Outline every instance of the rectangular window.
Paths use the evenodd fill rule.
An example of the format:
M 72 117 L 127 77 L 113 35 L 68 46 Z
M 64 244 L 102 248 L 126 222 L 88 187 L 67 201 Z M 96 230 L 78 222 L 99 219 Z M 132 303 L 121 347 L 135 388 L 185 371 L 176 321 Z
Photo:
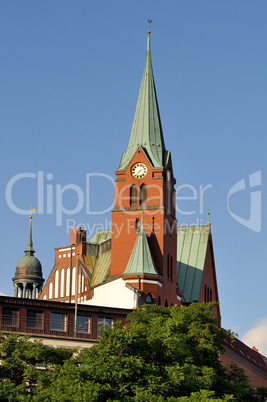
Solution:
M 50 318 L 50 330 L 55 331 L 66 331 L 66 319 L 67 315 L 65 314 L 55 313 L 51 313 Z
M 26 327 L 28 329 L 35 329 L 42 330 L 43 328 L 43 312 L 31 310 L 27 310 L 27 314 Z
M 2 310 L 2 322 L 1 320 L 2 327 L 4 327 L 8 329 L 18 329 L 19 323 L 19 311 L 18 309 L 4 308 Z
M 98 335 L 100 335 L 100 328 L 108 329 L 106 328 L 112 328 L 113 324 L 113 318 L 98 317 Z
M 79 316 L 78 314 L 76 324 L 76 332 L 79 333 L 90 333 L 90 325 L 91 317 L 85 316 Z

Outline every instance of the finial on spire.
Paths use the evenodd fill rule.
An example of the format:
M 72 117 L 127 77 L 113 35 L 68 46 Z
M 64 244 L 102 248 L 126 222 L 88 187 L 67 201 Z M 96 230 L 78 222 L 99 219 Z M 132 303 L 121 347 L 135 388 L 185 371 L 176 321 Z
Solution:
M 32 217 L 32 212 L 37 212 L 37 209 L 36 208 L 32 208 L 32 204 L 31 206 L 30 211 L 30 216 L 29 217 L 31 221 Z
M 30 214 L 29 219 L 30 217 L 29 233 L 28 237 L 27 246 L 25 250 L 25 254 L 33 255 L 35 251 L 33 248 L 32 233 L 32 212 L 37 211 L 37 209 L 33 208 L 32 209 L 32 204 L 30 210 Z
M 151 24 L 153 21 L 149 19 L 148 20 L 148 32 L 147 32 L 149 36 L 151 33 L 150 28 Z
M 210 210 L 208 210 L 208 219 L 207 226 L 208 226 L 212 225 L 210 223 Z

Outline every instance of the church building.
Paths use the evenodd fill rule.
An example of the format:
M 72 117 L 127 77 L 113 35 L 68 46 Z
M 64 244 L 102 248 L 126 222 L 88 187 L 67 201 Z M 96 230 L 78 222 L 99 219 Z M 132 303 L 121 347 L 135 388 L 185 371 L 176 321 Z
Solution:
M 166 149 L 161 122 L 152 67 L 150 45 L 150 32 L 148 32 L 145 65 L 127 150 L 123 153 L 115 173 L 114 206 L 112 212 L 112 231 L 99 231 L 88 241 L 86 237 L 86 231 L 79 227 L 71 227 L 69 244 L 55 249 L 55 264 L 44 286 L 41 263 L 34 255 L 32 236 L 32 217 L 30 216 L 29 234 L 25 255 L 18 261 L 14 278 L 14 298 L 0 296 L 0 330 L 6 333 L 17 331 L 22 334 L 30 334 L 32 339 L 42 339 L 46 344 L 67 347 L 71 346 L 90 347 L 98 341 L 100 327 L 111 327 L 117 319 L 125 322 L 128 313 L 144 303 L 164 306 L 185 305 L 195 302 L 219 302 L 210 222 L 202 226 L 179 227 L 176 219 L 175 186 L 171 152 Z M 253 386 L 267 386 L 267 359 L 254 348 L 250 348 L 237 339 L 233 342 L 226 337 L 224 341 L 225 352 L 220 358 L 225 366 L 234 363 L 245 370 Z M 221 322 L 219 304 L 214 310 L 220 328 Z
M 85 231 L 80 228 L 71 228 L 69 245 L 55 249 L 55 264 L 39 297 L 40 299 L 67 302 L 75 302 L 100 306 L 134 309 L 144 303 L 152 303 L 165 306 L 178 305 L 196 302 L 219 300 L 217 286 L 210 224 L 197 227 L 177 227 L 175 204 L 175 180 L 173 171 L 171 151 L 166 149 L 162 128 L 151 61 L 150 32 L 148 32 L 146 59 L 131 132 L 127 149 L 122 155 L 116 174 L 114 197 L 114 207 L 112 211 L 112 231 L 98 231 L 87 243 Z M 219 306 L 215 312 L 220 322 Z

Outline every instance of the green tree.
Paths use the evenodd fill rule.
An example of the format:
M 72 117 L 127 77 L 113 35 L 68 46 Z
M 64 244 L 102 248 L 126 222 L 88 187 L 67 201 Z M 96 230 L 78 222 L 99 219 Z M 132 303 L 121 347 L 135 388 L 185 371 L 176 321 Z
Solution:
M 251 387 L 244 371 L 236 366 L 225 369 L 219 360 L 219 352 L 223 352 L 222 342 L 226 332 L 218 328 L 217 321 L 212 312 L 215 303 L 203 304 L 194 303 L 189 306 L 180 308 L 172 307 L 168 308 L 144 305 L 128 316 L 129 321 L 127 325 L 117 322 L 114 327 L 103 331 L 98 345 L 83 350 L 79 353 L 75 350 L 56 349 L 44 346 L 39 342 L 31 343 L 28 338 L 23 338 L 16 335 L 0 336 L 0 401 L 66 402 L 87 401 L 93 402 L 116 401 L 134 402 L 219 401 L 265 401 L 267 394 L 267 389 L 263 388 L 256 390 Z
M 84 349 L 79 357 L 81 363 L 89 379 L 99 385 L 98 400 L 127 401 L 147 401 L 204 400 L 201 392 L 209 393 L 209 399 L 220 398 L 224 400 L 231 400 L 235 397 L 239 400 L 240 390 L 244 385 L 243 400 L 248 396 L 253 401 L 259 400 L 248 383 L 246 377 L 236 379 L 231 370 L 227 372 L 219 360 L 218 352 L 223 352 L 222 342 L 225 335 L 224 331 L 218 328 L 217 321 L 212 312 L 215 303 L 203 304 L 194 303 L 187 307 L 183 306 L 179 309 L 175 307 L 167 308 L 153 305 L 149 306 L 144 305 L 128 316 L 129 322 L 125 328 L 121 322 L 117 322 L 114 328 L 103 332 L 98 346 L 88 349 Z M 190 399 L 172 399 L 181 397 Z
M 41 341 L 30 342 L 29 336 L 22 337 L 17 334 L 10 334 L 8 335 L 0 334 L 0 401 L 10 401 L 23 400 L 27 399 L 34 394 L 38 381 L 45 386 L 50 386 L 51 373 L 56 366 L 62 366 L 66 360 L 69 360 L 73 354 L 73 350 L 60 348 L 54 348 L 43 345 Z

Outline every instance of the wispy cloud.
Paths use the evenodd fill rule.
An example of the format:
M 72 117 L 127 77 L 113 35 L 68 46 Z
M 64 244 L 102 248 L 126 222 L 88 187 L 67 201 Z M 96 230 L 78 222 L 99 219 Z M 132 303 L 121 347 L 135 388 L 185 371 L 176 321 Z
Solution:
M 6 296 L 6 294 L 1 291 L 0 292 L 0 296 Z
M 255 346 L 262 355 L 267 356 L 267 317 L 265 317 L 256 322 L 253 328 L 247 331 L 247 332 L 241 339 L 244 343 L 251 347 Z

